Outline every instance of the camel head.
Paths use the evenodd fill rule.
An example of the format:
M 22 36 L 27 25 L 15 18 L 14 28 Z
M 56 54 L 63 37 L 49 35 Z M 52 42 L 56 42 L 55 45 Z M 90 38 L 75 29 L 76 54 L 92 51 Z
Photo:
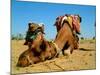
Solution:
M 56 18 L 56 22 L 55 22 L 54 26 L 56 26 L 57 30 L 57 32 L 61 29 L 64 23 L 66 22 L 70 25 L 71 29 L 77 33 L 78 34 L 80 34 L 80 24 L 82 20 L 80 16 L 78 15 L 73 15 L 65 14 L 64 16 L 60 16 Z
M 40 31 L 43 35 L 44 33 L 44 25 L 42 24 L 30 23 L 28 25 L 28 30 L 25 38 L 25 42 L 24 45 L 29 45 L 30 46 L 33 40 L 35 40 L 37 37 L 37 35 Z

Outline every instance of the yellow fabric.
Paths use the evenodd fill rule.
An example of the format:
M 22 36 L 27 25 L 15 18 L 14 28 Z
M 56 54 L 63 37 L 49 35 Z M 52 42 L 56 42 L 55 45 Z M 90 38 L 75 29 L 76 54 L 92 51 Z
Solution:
M 72 29 L 73 26 L 72 25 L 72 18 L 73 17 L 69 16 L 68 15 L 67 20 L 69 23 Z

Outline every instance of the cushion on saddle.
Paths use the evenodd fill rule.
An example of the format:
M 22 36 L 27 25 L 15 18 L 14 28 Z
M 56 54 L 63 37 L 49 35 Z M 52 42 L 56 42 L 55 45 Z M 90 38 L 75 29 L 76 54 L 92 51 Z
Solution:
M 78 16 L 76 16 L 72 15 L 72 21 L 73 29 L 78 33 L 80 33 L 80 25 L 78 21 Z
M 57 22 L 58 20 L 58 25 L 59 27 L 61 23 L 61 27 L 62 25 L 64 21 L 64 20 L 68 21 L 68 22 L 72 28 L 72 29 L 76 31 L 76 33 L 78 33 L 79 35 L 80 31 L 80 25 L 78 21 L 78 16 L 76 15 L 70 15 L 69 17 L 65 15 L 66 16 L 59 16 Z

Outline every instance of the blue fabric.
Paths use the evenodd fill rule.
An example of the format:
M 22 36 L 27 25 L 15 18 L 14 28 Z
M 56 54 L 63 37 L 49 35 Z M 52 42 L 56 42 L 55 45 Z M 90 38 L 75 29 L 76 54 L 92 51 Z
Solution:
M 37 36 L 37 33 L 42 31 L 39 29 L 34 30 L 36 31 L 31 32 L 27 32 L 25 40 L 26 39 L 28 41 L 35 40 Z

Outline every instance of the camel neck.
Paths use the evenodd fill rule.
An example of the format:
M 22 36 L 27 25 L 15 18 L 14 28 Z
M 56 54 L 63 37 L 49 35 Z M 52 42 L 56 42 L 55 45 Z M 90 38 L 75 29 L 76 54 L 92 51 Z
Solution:
M 67 30 L 63 27 L 64 28 L 61 28 L 57 35 L 56 40 L 55 38 L 54 43 L 60 48 L 58 49 L 63 49 L 64 46 L 66 42 L 66 34 L 64 34 L 64 31 Z
M 64 23 L 63 27 L 61 28 L 57 34 L 56 39 L 55 37 L 54 43 L 60 48 L 58 49 L 63 49 L 64 46 L 68 40 L 68 38 L 71 38 L 68 36 L 72 36 L 72 32 L 71 28 L 69 27 L 68 23 Z M 71 34 L 69 34 L 70 32 Z

